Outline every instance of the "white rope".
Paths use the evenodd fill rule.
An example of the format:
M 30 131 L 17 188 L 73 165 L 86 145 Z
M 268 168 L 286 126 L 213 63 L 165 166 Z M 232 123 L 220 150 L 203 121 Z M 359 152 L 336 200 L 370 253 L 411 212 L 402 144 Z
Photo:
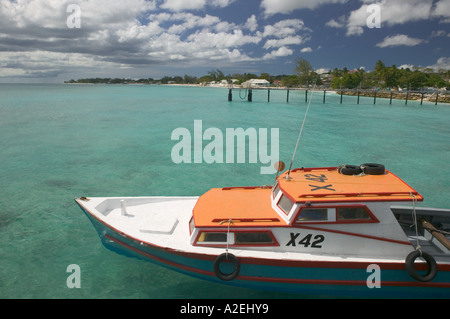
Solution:
M 412 199 L 413 204 L 412 217 L 415 228 L 416 236 L 416 250 L 419 250 L 421 253 L 421 247 L 419 243 L 418 228 L 417 220 L 416 209 L 417 198 L 414 194 L 410 193 L 410 195 Z
M 314 84 L 313 90 L 311 95 L 310 98 L 308 105 L 301 128 L 298 138 L 297 142 L 292 159 L 290 165 L 288 173 L 286 176 L 286 179 L 289 179 L 289 177 L 296 154 L 301 138 L 304 127 L 307 117 L 311 103 L 313 95 L 315 90 L 316 84 Z
M 226 242 L 227 242 L 226 251 L 226 258 L 228 261 L 228 256 L 229 240 L 228 242 L 230 230 L 230 226 L 232 222 L 232 221 L 231 217 L 228 222 L 228 228 Z

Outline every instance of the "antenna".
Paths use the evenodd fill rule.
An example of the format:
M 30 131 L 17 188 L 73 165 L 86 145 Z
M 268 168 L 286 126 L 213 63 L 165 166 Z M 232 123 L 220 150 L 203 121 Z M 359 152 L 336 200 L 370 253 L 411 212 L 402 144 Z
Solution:
M 303 130 L 307 117 L 309 109 L 311 104 L 312 98 L 314 94 L 316 85 L 316 81 L 314 84 L 314 86 L 310 98 L 307 109 L 305 113 L 305 114 L 301 128 L 298 138 L 297 142 L 292 159 L 290 165 L 288 172 L 285 178 L 286 180 L 290 180 L 291 179 L 290 174 L 295 157 L 301 138 Z

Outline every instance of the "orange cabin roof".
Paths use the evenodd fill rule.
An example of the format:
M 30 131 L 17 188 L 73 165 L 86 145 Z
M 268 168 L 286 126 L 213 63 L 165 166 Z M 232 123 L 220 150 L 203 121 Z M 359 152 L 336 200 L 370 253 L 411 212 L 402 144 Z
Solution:
M 271 188 L 255 187 L 233 187 L 231 188 L 215 188 L 208 191 L 200 197 L 194 209 L 194 219 L 196 227 L 228 227 L 229 219 L 233 219 L 232 227 L 261 227 L 286 225 L 286 222 L 281 219 L 275 210 L 272 209 L 271 199 Z
M 291 179 L 286 180 L 287 171 L 278 177 L 279 186 L 282 191 L 295 202 L 345 202 L 378 201 L 413 201 L 412 195 L 414 195 L 417 201 L 423 201 L 423 197 L 398 177 L 390 172 L 386 170 L 383 175 L 343 175 L 338 172 L 337 168 L 305 168 L 292 170 L 289 175 Z

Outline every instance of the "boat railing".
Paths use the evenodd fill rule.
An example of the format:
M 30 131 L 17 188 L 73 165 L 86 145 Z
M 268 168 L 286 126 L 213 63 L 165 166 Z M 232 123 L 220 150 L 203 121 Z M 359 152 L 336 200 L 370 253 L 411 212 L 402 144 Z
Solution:
M 232 219 L 231 221 L 232 225 L 234 223 L 246 223 L 253 222 L 257 223 L 266 222 L 277 222 L 281 221 L 277 218 L 241 218 L 237 219 Z M 229 219 L 213 219 L 212 222 L 214 223 L 218 223 L 221 225 L 227 223 L 231 222 L 230 221 Z
M 401 196 L 407 196 L 411 197 L 411 195 L 419 195 L 419 193 L 417 192 L 363 192 L 365 193 L 359 192 L 361 193 L 329 193 L 307 194 L 303 194 L 298 196 L 298 198 L 314 198 L 333 197 L 337 198 L 342 197 L 368 197 Z
M 228 187 L 223 187 L 222 190 L 245 190 L 262 189 L 270 189 L 273 187 L 270 185 L 266 185 L 262 186 L 246 186 Z

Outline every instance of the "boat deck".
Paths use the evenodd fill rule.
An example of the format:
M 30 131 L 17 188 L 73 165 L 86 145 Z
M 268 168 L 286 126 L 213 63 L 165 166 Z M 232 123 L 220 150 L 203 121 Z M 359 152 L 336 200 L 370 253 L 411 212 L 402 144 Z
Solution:
M 153 197 L 131 198 L 123 197 L 125 198 L 91 198 L 87 200 L 77 199 L 78 204 L 92 216 L 106 225 L 122 233 L 130 236 L 137 240 L 144 242 L 150 242 L 156 245 L 172 247 L 179 247 L 181 242 L 185 248 L 189 247 L 189 242 L 185 239 L 189 237 L 189 230 L 187 226 L 192 215 L 192 210 L 199 197 Z

